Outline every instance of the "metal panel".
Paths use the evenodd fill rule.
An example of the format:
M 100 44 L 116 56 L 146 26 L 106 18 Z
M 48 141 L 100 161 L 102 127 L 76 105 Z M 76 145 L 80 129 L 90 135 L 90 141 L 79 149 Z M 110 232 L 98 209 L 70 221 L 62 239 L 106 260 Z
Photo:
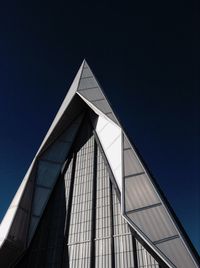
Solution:
M 123 199 L 126 206 L 125 210 L 126 218 L 128 221 L 150 246 L 163 261 L 173 268 L 173 258 L 180 258 L 181 254 L 174 247 L 174 251 L 171 250 L 169 255 L 166 254 L 166 249 L 160 247 L 161 251 L 158 251 L 154 244 L 163 240 L 170 240 L 173 245 L 174 238 L 179 237 L 181 234 L 171 214 L 164 204 L 161 195 L 152 181 L 152 179 L 143 166 L 133 147 L 124 134 L 123 150 L 124 178 L 124 188 Z M 195 261 L 184 244 L 185 249 L 190 259 L 191 267 L 195 267 Z
M 111 220 L 110 205 L 111 207 L 110 198 L 110 182 L 109 175 L 105 167 L 105 164 L 98 148 L 97 159 L 97 176 L 96 181 L 97 179 L 96 196 L 96 213 L 95 248 L 95 267 L 111 267 L 111 240 L 112 242 L 111 235 Z
M 126 210 L 127 212 L 131 210 L 137 209 L 159 203 L 161 201 L 160 200 L 154 190 L 151 183 L 149 181 L 146 174 L 141 174 L 141 175 L 125 178 L 125 191 L 126 193 L 125 198 L 125 202 Z
M 112 171 L 115 176 L 116 181 L 120 190 L 121 190 L 122 186 L 122 176 L 121 165 L 122 161 L 121 156 L 122 155 L 121 150 L 122 147 L 121 142 L 121 129 L 114 123 L 112 123 L 108 120 L 100 116 L 99 116 L 97 120 L 98 121 L 93 124 L 96 128 L 96 132 L 103 148 L 108 161 L 110 165 Z
M 138 241 L 136 240 L 137 255 L 138 259 L 138 268 L 144 268 L 142 267 L 151 268 L 158 268 L 160 267 L 158 263 Z
M 89 88 L 94 88 L 99 87 L 97 82 L 94 78 L 93 76 L 87 78 L 85 77 L 83 80 L 81 76 L 81 78 L 79 84 L 78 91 L 79 91 Z
M 164 252 L 165 252 L 166 256 L 177 266 L 175 267 L 183 267 L 185 268 L 198 267 L 197 265 L 195 266 L 188 251 L 186 249 L 183 243 L 180 238 L 176 238 L 178 239 L 171 240 L 161 243 L 157 244 L 157 247 Z
M 107 101 L 105 100 L 98 100 L 100 101 L 92 102 L 96 107 L 98 109 L 108 116 L 109 118 L 109 113 L 112 113 L 112 111 Z
M 93 177 L 93 170 L 94 148 L 94 138 L 92 137 L 86 142 L 82 148 L 77 152 L 76 167 L 75 172 L 73 193 L 72 202 L 72 206 L 70 218 L 69 234 L 68 238 L 69 260 L 70 267 L 79 267 L 82 262 L 83 267 L 89 267 L 90 265 L 91 232 L 92 208 L 92 199 Z
M 97 86 L 96 88 L 92 88 L 80 91 L 78 91 L 81 95 L 89 101 L 92 101 L 104 98 L 103 94 L 101 92 Z
M 126 151 L 125 149 L 123 153 L 124 159 L 124 175 L 125 177 L 128 176 L 143 172 L 144 172 L 144 169 L 142 167 L 135 154 L 132 150 L 128 149 Z
M 134 267 L 134 260 L 133 255 L 134 255 L 133 251 L 132 236 L 130 230 L 130 229 L 127 223 L 121 215 L 121 209 L 120 204 L 115 191 L 113 187 L 113 214 L 114 234 L 114 242 L 115 262 L 115 266 L 116 268 L 127 267 Z
M 152 242 L 177 235 L 177 232 L 164 207 L 162 206 L 157 206 L 159 207 L 154 207 L 144 210 L 138 211 L 131 213 L 128 214 L 130 218 L 140 229 L 146 236 L 147 233 Z
M 91 76 L 91 72 L 86 62 L 84 62 L 84 64 L 81 76 L 82 78 L 89 77 Z

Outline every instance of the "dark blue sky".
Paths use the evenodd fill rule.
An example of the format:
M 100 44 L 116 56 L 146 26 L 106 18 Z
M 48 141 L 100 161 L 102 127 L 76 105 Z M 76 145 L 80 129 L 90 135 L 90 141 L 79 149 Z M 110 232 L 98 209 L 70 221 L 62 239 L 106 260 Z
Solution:
M 66 1 L 8 1 L 6 5 L 1 4 L 0 13 L 0 122 L 1 126 L 0 137 L 0 221 L 6 211 L 27 169 L 51 123 L 83 59 L 86 58 L 101 84 L 125 129 L 138 148 L 144 159 L 172 206 L 197 250 L 200 251 L 200 154 L 200 126 L 199 122 L 200 114 L 199 106 L 200 94 L 199 71 L 199 44 L 198 19 L 199 15 L 197 3 L 190 1 L 160 1 L 156 2 L 148 1 L 78 2 L 69 5 Z

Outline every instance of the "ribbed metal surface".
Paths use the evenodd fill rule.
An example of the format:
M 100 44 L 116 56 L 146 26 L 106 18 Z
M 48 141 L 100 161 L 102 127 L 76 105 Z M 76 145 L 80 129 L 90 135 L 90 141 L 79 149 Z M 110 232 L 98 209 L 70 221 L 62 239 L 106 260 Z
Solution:
M 81 78 L 87 77 L 91 77 L 91 71 L 87 63 L 85 61 L 84 64 L 83 69 L 81 74 Z
M 127 176 L 134 175 L 139 173 L 144 172 L 144 170 L 141 165 L 135 153 L 130 146 L 125 136 L 124 137 L 123 149 L 124 167 L 124 174 L 125 178 Z
M 161 201 L 160 200 L 154 190 L 148 179 L 146 174 L 141 174 L 143 175 L 134 176 L 127 178 L 125 178 L 125 190 L 126 194 L 125 197 L 125 201 L 126 211 L 143 208 L 144 207 L 159 203 Z
M 123 141 L 123 152 L 124 174 L 124 190 L 125 212 L 131 223 L 136 226 L 137 230 L 140 230 L 140 234 L 146 236 L 152 243 L 157 245 L 161 253 L 167 262 L 169 261 L 177 267 L 184 267 L 180 260 L 182 259 L 182 255 L 187 255 L 187 262 L 191 265 L 187 267 L 196 267 L 189 252 L 182 243 L 182 247 L 176 248 L 173 237 L 179 237 L 180 234 L 172 218 L 164 205 L 160 195 L 153 184 L 149 175 L 144 168 L 130 143 L 124 134 Z M 170 240 L 171 250 L 167 249 L 167 247 L 161 246 L 163 241 Z
M 175 238 L 177 239 L 167 241 L 159 244 L 157 244 L 157 247 L 164 252 L 165 252 L 166 256 L 171 259 L 173 263 L 175 263 L 177 267 L 181 267 L 188 268 L 194 267 L 194 264 L 192 260 L 191 261 L 191 257 L 183 244 L 183 243 L 180 238 Z M 198 267 L 197 265 L 196 267 Z M 177 254 L 174 254 L 175 253 Z
M 153 242 L 156 241 L 169 237 L 176 235 L 177 235 L 177 232 L 175 228 L 165 210 L 163 206 L 157 206 L 159 207 L 154 207 L 147 209 L 131 213 L 128 214 L 130 218 L 140 229 L 144 234 L 148 234 L 148 236 Z
M 84 80 L 82 77 L 80 80 L 78 89 L 79 91 L 89 88 L 96 88 L 98 87 L 98 83 L 97 82 L 94 78 L 95 77 L 91 76 L 87 78 L 85 76 Z
M 90 256 L 91 238 L 91 228 L 92 206 L 92 198 L 93 176 L 93 169 L 94 147 L 94 137 L 91 137 L 85 144 L 78 152 L 77 155 L 75 175 L 72 204 L 71 216 L 68 243 L 69 253 L 69 267 L 89 267 L 90 263 L 89 260 Z
M 79 93 L 89 101 L 94 102 L 96 100 L 104 98 L 103 94 L 100 92 L 98 87 L 94 87 L 96 88 L 90 88 L 83 90 L 78 91 Z
M 97 176 L 96 199 L 96 219 L 95 242 L 95 268 L 106 267 L 104 268 L 112 267 L 111 244 L 111 227 L 112 229 L 111 222 L 111 213 L 110 206 L 111 206 L 110 199 L 110 182 L 109 175 L 106 169 L 105 170 L 105 165 L 102 157 L 98 149 L 97 158 Z
M 151 268 L 158 268 L 160 267 L 158 263 L 156 261 L 148 252 L 136 239 L 137 256 L 138 262 L 138 268 L 144 268 L 142 267 Z

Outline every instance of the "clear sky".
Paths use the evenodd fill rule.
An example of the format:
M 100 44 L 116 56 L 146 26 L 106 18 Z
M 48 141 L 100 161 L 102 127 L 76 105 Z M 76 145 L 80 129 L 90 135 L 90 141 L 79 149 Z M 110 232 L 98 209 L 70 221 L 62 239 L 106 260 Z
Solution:
M 197 250 L 200 251 L 200 154 L 200 126 L 199 122 L 200 114 L 199 108 L 200 96 L 199 69 L 199 33 L 197 18 L 199 17 L 197 5 L 192 1 L 99 1 L 67 3 L 71 1 L 52 1 L 8 1 L 1 5 L 0 12 L 0 180 L 0 221 L 5 213 L 23 177 L 46 133 L 83 59 L 87 60 L 101 84 L 113 107 L 129 136 L 133 140 L 176 213 Z

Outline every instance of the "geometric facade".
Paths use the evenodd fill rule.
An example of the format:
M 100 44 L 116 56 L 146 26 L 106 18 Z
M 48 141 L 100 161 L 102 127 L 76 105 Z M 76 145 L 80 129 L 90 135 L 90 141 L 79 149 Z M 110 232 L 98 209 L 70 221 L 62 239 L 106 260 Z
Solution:
M 16 194 L 0 226 L 0 267 L 34 268 L 39 267 L 129 267 L 141 268 L 176 267 L 184 267 L 188 268 L 199 267 L 199 257 L 161 191 L 142 160 L 135 147 L 129 140 L 90 68 L 85 60 L 84 60 L 55 118 Z

